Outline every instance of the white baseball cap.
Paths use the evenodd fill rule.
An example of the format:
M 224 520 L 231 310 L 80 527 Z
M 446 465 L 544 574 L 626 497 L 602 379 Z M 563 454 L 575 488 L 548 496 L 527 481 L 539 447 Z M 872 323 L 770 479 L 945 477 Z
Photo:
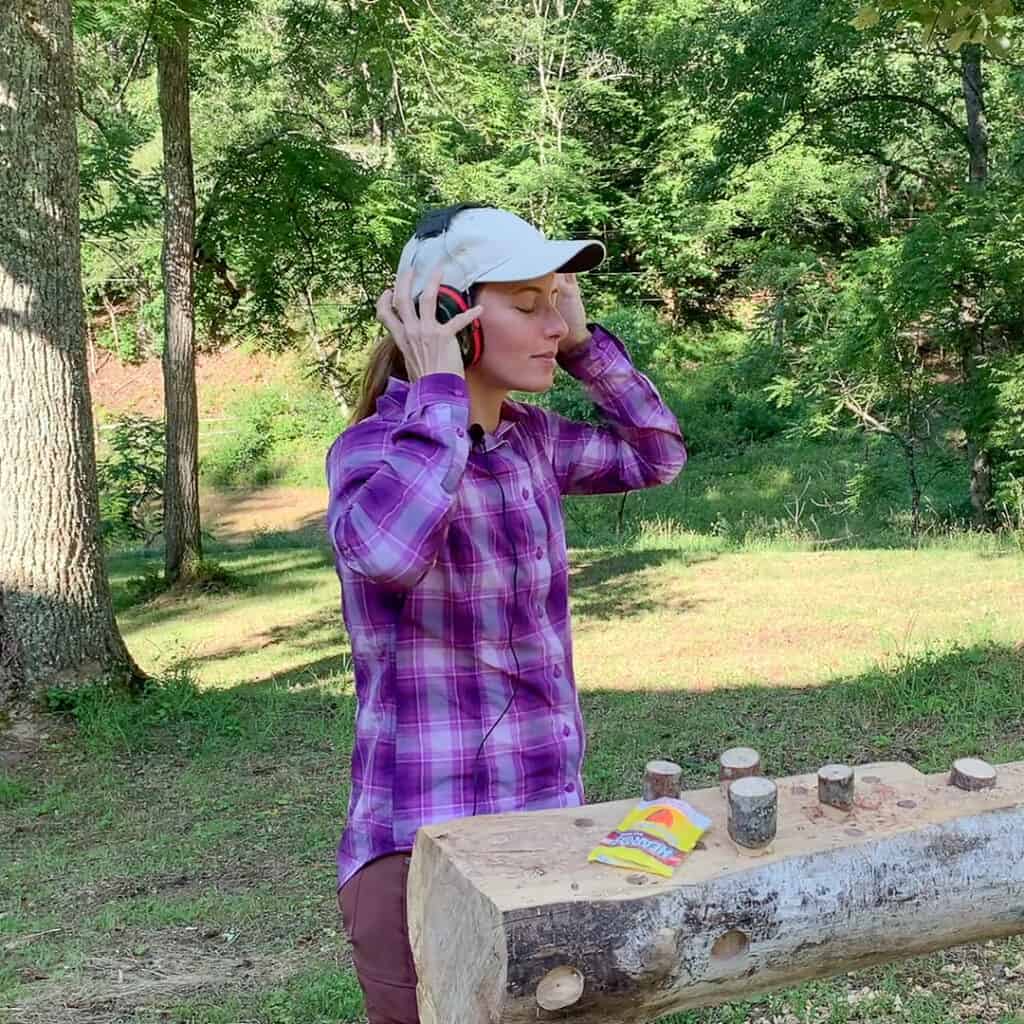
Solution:
M 443 267 L 441 283 L 465 292 L 474 284 L 489 282 L 512 282 L 540 277 L 552 272 L 572 273 L 590 271 L 601 263 L 605 255 L 604 245 L 596 240 L 550 240 L 537 228 L 513 213 L 498 208 L 469 206 L 455 211 L 445 230 L 446 210 L 436 211 L 421 221 L 416 234 L 406 243 L 400 258 L 398 273 L 413 270 L 412 297 L 417 299 L 440 262 Z

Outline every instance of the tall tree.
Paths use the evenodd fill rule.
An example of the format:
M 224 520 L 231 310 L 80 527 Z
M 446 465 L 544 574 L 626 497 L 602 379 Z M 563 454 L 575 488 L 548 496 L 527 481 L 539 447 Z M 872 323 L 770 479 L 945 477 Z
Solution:
M 17 0 L 0 7 L 0 89 L 5 97 L 0 175 L 0 434 L 5 443 L 0 472 L 0 703 L 23 699 L 48 683 L 76 684 L 102 675 L 141 679 L 115 623 L 99 538 L 93 426 L 87 373 L 80 268 L 79 187 L 69 0 L 41 4 Z
M 165 577 L 168 583 L 186 582 L 193 577 L 202 558 L 198 484 L 198 413 L 195 374 L 194 246 L 196 211 L 190 117 L 189 50 L 190 23 L 187 0 L 173 9 L 158 35 L 157 54 L 158 97 L 162 132 L 165 189 L 162 264 L 163 268 L 165 341 L 163 353 L 166 435 L 166 467 L 164 493 Z
M 880 0 L 877 6 L 863 6 L 852 23 L 866 29 L 880 22 L 879 10 L 891 11 L 920 29 L 926 42 L 937 40 L 951 52 L 961 51 L 959 69 L 966 125 L 963 139 L 967 149 L 967 182 L 974 193 L 983 193 L 989 181 L 989 130 L 986 115 L 983 46 L 996 58 L 1011 47 L 1006 19 L 1014 14 L 1012 0 L 975 0 L 965 3 L 950 4 L 936 0 Z M 973 410 L 966 418 L 967 455 L 970 468 L 970 499 L 976 524 L 990 529 L 995 523 L 992 455 L 989 438 L 993 425 L 977 414 L 976 406 L 989 404 L 990 381 L 981 367 L 987 357 L 984 319 L 976 289 L 963 289 L 957 297 L 959 309 L 959 347 L 968 408 Z

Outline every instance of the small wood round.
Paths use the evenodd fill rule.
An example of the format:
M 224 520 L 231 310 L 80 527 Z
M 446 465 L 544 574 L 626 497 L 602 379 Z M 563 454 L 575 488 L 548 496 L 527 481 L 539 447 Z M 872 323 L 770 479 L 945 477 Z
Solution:
M 996 783 L 996 772 L 992 765 L 982 759 L 974 758 L 962 758 L 954 761 L 949 782 L 962 790 L 975 791 L 993 787 Z
M 755 749 L 747 747 L 734 747 L 723 752 L 719 759 L 719 781 L 725 787 L 728 783 L 737 778 L 761 775 L 761 761 L 759 753 Z
M 845 811 L 851 810 L 854 803 L 855 779 L 853 767 L 842 764 L 829 764 L 822 767 L 818 772 L 818 795 L 820 803 Z
M 731 781 L 728 790 L 728 831 L 731 838 L 739 845 L 748 849 L 759 849 L 769 844 L 776 834 L 777 820 L 777 787 L 773 781 L 762 776 L 749 776 Z
M 549 1011 L 556 1011 L 573 1005 L 580 999 L 584 988 L 584 977 L 578 970 L 570 966 L 560 966 L 550 971 L 539 982 L 536 993 L 536 1001 L 540 1008 Z
M 678 799 L 681 792 L 681 780 L 682 770 L 680 766 L 672 762 L 664 760 L 652 760 L 646 764 L 643 782 L 643 800 L 654 800 L 667 797 Z

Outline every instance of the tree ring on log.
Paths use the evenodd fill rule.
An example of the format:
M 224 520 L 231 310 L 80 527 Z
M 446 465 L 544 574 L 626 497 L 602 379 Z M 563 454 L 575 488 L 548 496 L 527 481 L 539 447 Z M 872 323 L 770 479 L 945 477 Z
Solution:
M 719 756 L 719 780 L 723 790 L 727 789 L 729 783 L 734 779 L 761 774 L 761 760 L 759 752 L 753 748 L 740 746 L 727 749 Z
M 536 1001 L 540 1008 L 549 1011 L 556 1011 L 575 1004 L 582 995 L 584 987 L 584 976 L 574 967 L 563 965 L 550 970 L 539 982 L 536 993 Z
M 715 961 L 730 960 L 742 956 L 748 951 L 750 943 L 749 936 L 744 932 L 738 929 L 732 929 L 722 934 L 714 943 L 711 952 L 711 959 Z

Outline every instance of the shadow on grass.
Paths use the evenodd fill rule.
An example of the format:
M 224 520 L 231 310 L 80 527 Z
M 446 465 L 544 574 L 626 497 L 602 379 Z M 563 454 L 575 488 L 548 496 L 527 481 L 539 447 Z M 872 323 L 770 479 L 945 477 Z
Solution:
M 305 545 L 290 547 L 276 547 L 270 550 L 257 548 L 220 548 L 208 556 L 221 564 L 233 577 L 235 585 L 222 593 L 213 595 L 190 589 L 162 593 L 150 601 L 137 602 L 131 593 L 130 580 L 139 578 L 139 571 L 154 571 L 160 568 L 159 562 L 141 562 L 138 556 L 121 556 L 110 564 L 110 577 L 115 610 L 124 621 L 133 625 L 153 625 L 193 612 L 199 602 L 228 602 L 239 597 L 268 597 L 294 591 L 297 585 L 297 574 L 333 573 L 333 563 L 329 551 L 312 549 Z
M 952 757 L 974 753 L 998 762 L 1024 757 L 1024 653 L 1009 645 L 987 644 L 909 657 L 898 664 L 808 688 L 745 686 L 712 690 L 583 691 L 580 696 L 588 731 L 587 779 L 592 800 L 621 799 L 636 789 L 648 758 L 663 757 L 679 762 L 690 785 L 712 782 L 720 750 L 740 743 L 761 749 L 768 774 L 782 775 L 806 771 L 832 759 L 857 763 L 888 759 L 905 760 L 926 771 L 942 769 Z M 78 734 L 68 742 L 88 745 L 94 754 L 119 758 L 127 753 L 173 746 L 177 755 L 218 750 L 230 757 L 243 750 L 254 732 L 265 740 L 261 747 L 287 754 L 304 735 L 310 714 L 352 721 L 356 704 L 349 651 L 345 648 L 259 680 L 243 681 L 232 687 L 201 690 L 186 673 L 157 682 L 146 695 L 135 700 L 99 687 L 70 696 L 65 710 L 78 720 Z M 333 755 L 346 759 L 352 751 L 342 745 Z M 351 728 L 341 728 L 339 734 L 351 739 Z M 130 736 L 136 741 L 127 749 L 122 738 Z
M 649 571 L 670 564 L 685 568 L 718 557 L 713 553 L 692 554 L 670 549 L 601 553 L 595 557 L 583 552 L 572 558 L 573 566 L 570 571 L 570 590 L 573 596 L 573 611 L 575 616 L 608 620 L 628 618 L 666 607 L 664 601 L 652 592 L 652 580 L 646 575 Z M 672 611 L 683 612 L 695 607 L 695 603 L 675 598 L 671 604 Z
M 233 688 L 200 690 L 187 674 L 165 678 L 138 700 L 98 688 L 69 697 L 64 716 L 78 723 L 70 733 L 55 723 L 51 745 L 40 757 L 0 775 L 0 838 L 0 889 L 15 894 L 29 885 L 42 904 L 60 911 L 61 935 L 19 944 L 19 938 L 54 926 L 0 896 L 0 913 L 13 943 L 7 985 L 31 972 L 47 948 L 54 961 L 153 939 L 170 928 L 231 929 L 251 889 L 276 902 L 251 917 L 242 944 L 255 958 L 308 941 L 314 958 L 325 929 L 334 927 L 331 863 L 347 800 L 356 703 L 346 651 L 315 658 L 262 681 L 241 681 Z M 972 753 L 1000 762 L 1024 758 L 1024 654 L 1004 645 L 983 645 L 925 655 L 810 689 L 747 687 L 714 691 L 589 691 L 581 695 L 590 740 L 584 775 L 590 803 L 638 796 L 644 762 L 659 755 L 681 763 L 688 789 L 714 782 L 716 756 L 727 746 L 745 742 L 760 748 L 771 776 L 813 770 L 826 761 L 905 760 L 925 771 L 942 770 L 954 756 Z M 167 908 L 150 891 L 184 877 L 188 899 Z M 122 897 L 93 919 L 82 893 L 122 891 Z M 147 1012 L 170 1010 L 181 997 L 147 991 Z M 74 948 L 61 946 L 64 933 L 79 935 Z M 244 878 L 243 892 L 233 895 L 230 878 Z M 23 986 L 5 998 L 20 1001 Z M 200 994 L 203 1005 L 217 993 Z

